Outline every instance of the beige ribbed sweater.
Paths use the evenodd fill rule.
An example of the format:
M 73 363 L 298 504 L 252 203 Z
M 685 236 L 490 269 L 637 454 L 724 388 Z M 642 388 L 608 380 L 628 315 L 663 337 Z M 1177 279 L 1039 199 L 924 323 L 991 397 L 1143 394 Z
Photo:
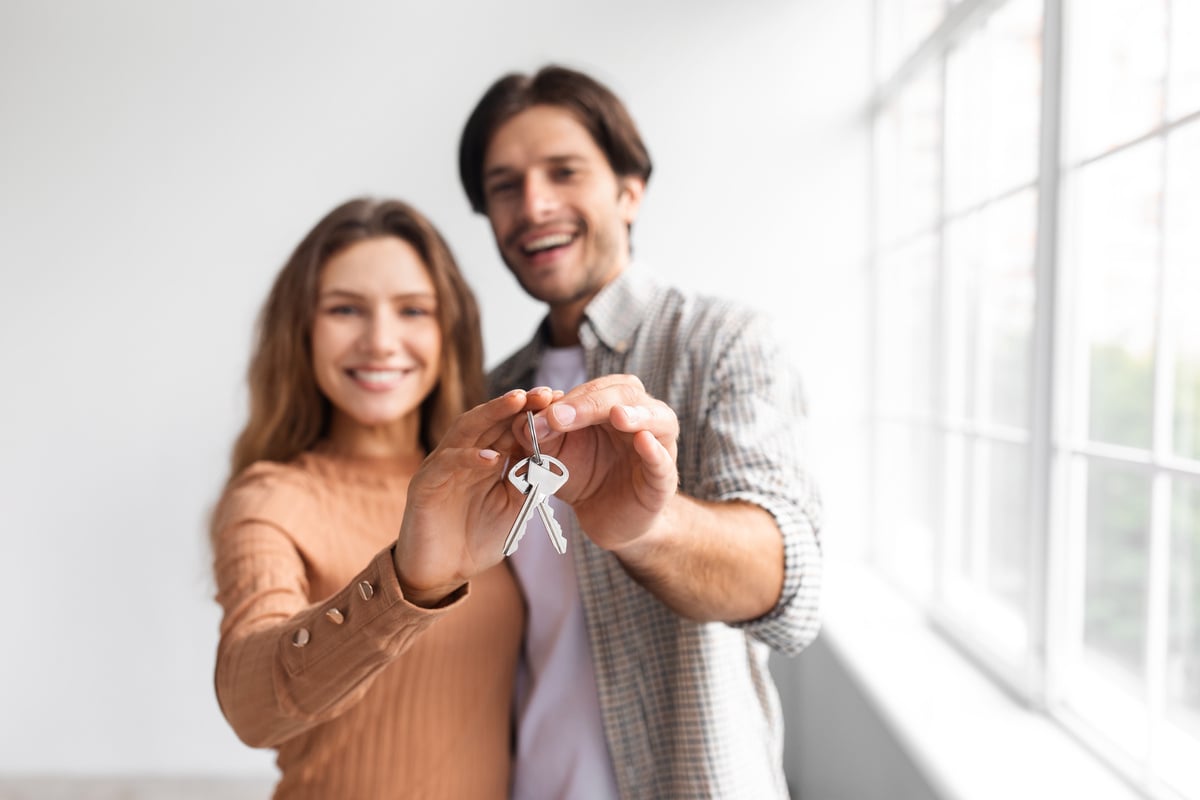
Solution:
M 467 590 L 446 607 L 429 611 L 404 602 L 391 559 L 391 548 L 401 524 L 410 470 L 382 460 L 355 460 L 308 452 L 289 465 L 261 462 L 250 467 L 229 486 L 216 511 L 214 544 L 217 599 L 224 609 L 216 669 L 216 689 L 223 712 L 240 738 L 252 746 L 277 748 L 281 778 L 275 794 L 280 798 L 505 798 L 508 792 L 511 752 L 511 698 L 524 618 L 523 604 L 514 579 L 504 563 L 475 579 Z

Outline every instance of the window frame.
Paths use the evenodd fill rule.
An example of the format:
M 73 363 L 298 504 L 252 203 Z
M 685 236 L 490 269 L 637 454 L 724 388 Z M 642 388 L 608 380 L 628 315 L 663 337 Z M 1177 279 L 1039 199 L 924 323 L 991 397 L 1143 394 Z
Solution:
M 881 497 L 880 449 L 885 431 L 930 439 L 930 483 L 947 487 L 946 456 L 952 435 L 960 436 L 964 458 L 971 459 L 976 446 L 1010 441 L 1010 434 L 976 420 L 956 419 L 945 406 L 947 291 L 946 233 L 950 223 L 1031 187 L 1036 193 L 1032 327 L 1029 333 L 1029 391 L 1026 428 L 1028 520 L 1025 545 L 1027 577 L 1024 611 L 1026 646 L 1016 657 L 939 604 L 947 577 L 945 515 L 952 506 L 940 491 L 929 494 L 924 515 L 930 522 L 931 584 L 924 594 L 895 573 L 887 576 L 923 608 L 931 623 L 1001 685 L 1062 724 L 1151 797 L 1182 797 L 1159 779 L 1165 768 L 1155 742 L 1177 734 L 1165 730 L 1164 671 L 1170 615 L 1171 481 L 1177 477 L 1200 480 L 1200 460 L 1175 456 L 1172 440 L 1174 355 L 1168 294 L 1170 277 L 1163 245 L 1169 225 L 1165 213 L 1159 215 L 1151 443 L 1148 448 L 1127 448 L 1090 441 L 1086 431 L 1079 437 L 1069 425 L 1080 393 L 1089 391 L 1074 375 L 1080 336 L 1070 284 L 1076 277 L 1067 261 L 1067 190 L 1082 168 L 1158 138 L 1163 149 L 1158 201 L 1165 208 L 1170 135 L 1175 129 L 1200 122 L 1200 108 L 1169 119 L 1172 60 L 1169 4 L 1162 117 L 1152 129 L 1101 151 L 1067 161 L 1064 132 L 1067 128 L 1065 36 L 1073 0 L 1043 0 L 1037 166 L 1034 182 L 987 193 L 981 202 L 946 213 L 947 66 L 949 54 L 1011 0 L 947 0 L 942 21 L 885 77 L 872 68 L 876 83 L 867 114 L 871 129 L 868 294 L 869 445 L 871 497 Z M 1141 761 L 1097 735 L 1095 720 L 1075 705 L 1067 685 L 1079 677 L 1071 639 L 1082 636 L 1083 560 L 1079 555 L 1086 516 L 1078 513 L 1086 503 L 1079 474 L 1096 462 L 1112 462 L 1150 475 L 1144 662 L 1148 750 Z M 939 87 L 940 121 L 936 213 L 930 223 L 885 240 L 880 236 L 881 205 L 879 125 L 906 89 L 933 70 Z M 883 399 L 880 348 L 885 306 L 883 263 L 921 237 L 933 237 L 932 340 L 927 354 L 938 390 L 928 408 L 899 413 Z M 877 502 L 868 514 L 867 558 L 887 556 L 880 534 L 888 520 Z M 873 58 L 878 58 L 880 5 L 890 0 L 875 0 Z M 1200 749 L 1200 735 L 1175 746 Z

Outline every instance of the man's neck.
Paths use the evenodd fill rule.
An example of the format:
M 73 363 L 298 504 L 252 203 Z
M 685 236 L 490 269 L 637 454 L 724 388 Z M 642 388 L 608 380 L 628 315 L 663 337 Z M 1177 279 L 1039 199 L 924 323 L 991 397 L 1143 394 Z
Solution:
M 550 306 L 548 323 L 549 331 L 549 344 L 553 347 L 566 347 L 579 345 L 579 327 L 582 321 L 583 312 L 587 304 L 594 295 L 592 295 L 583 300 L 574 302 L 568 305 Z
M 550 345 L 554 347 L 568 347 L 580 344 L 579 331 L 586 308 L 597 295 L 626 271 L 630 263 L 626 262 L 618 267 L 600 287 L 584 296 L 563 303 L 550 305 L 548 318 L 550 339 Z

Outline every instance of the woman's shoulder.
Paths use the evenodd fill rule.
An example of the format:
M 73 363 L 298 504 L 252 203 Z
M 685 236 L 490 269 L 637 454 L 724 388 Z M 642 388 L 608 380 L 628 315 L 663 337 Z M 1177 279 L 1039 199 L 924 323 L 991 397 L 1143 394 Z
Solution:
M 232 479 L 225 489 L 217 507 L 214 522 L 217 530 L 245 521 L 254 520 L 284 525 L 291 519 L 306 514 L 305 507 L 312 497 L 314 489 L 313 476 L 301 458 L 288 463 L 261 461 L 253 463 Z

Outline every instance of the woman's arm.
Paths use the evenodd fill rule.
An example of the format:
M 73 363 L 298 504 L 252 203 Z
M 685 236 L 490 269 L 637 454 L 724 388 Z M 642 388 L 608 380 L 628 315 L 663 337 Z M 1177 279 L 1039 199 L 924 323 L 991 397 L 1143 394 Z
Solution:
M 259 521 L 247 521 L 220 532 L 216 542 L 217 599 L 224 609 L 215 680 L 220 707 L 238 736 L 250 746 L 273 747 L 320 723 L 335 718 L 361 699 L 378 672 L 403 652 L 421 632 L 465 597 L 465 590 L 437 610 L 420 609 L 404 600 L 392 564 L 392 547 L 383 550 L 337 594 L 316 605 L 308 601 L 304 565 L 290 538 L 274 525 Z

